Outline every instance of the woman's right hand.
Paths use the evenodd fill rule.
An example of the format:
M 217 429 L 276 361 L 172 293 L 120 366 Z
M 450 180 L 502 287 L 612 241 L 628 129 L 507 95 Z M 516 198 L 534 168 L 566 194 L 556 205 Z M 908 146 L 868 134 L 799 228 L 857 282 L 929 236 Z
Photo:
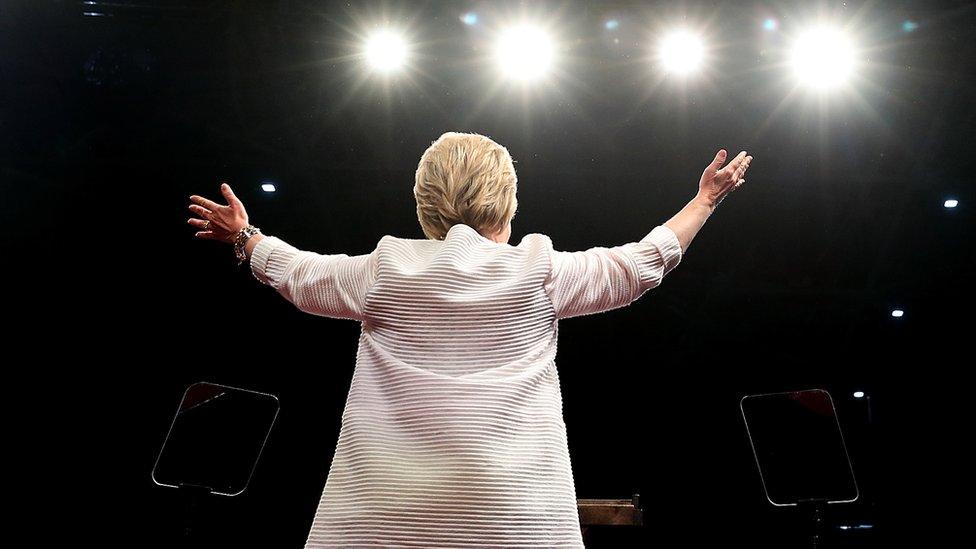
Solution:
M 719 150 L 711 164 L 704 171 L 699 182 L 699 191 L 696 199 L 712 208 L 716 207 L 726 196 L 744 183 L 744 176 L 752 159 L 745 151 L 740 152 L 733 160 L 723 167 L 722 166 L 726 159 L 728 152 L 724 149 Z
M 190 218 L 187 222 L 193 227 L 200 230 L 194 235 L 198 238 L 216 240 L 233 244 L 240 230 L 249 225 L 249 218 L 242 202 L 236 196 L 228 183 L 222 183 L 220 189 L 228 204 L 222 205 L 198 195 L 193 195 L 189 198 L 193 204 L 189 205 L 189 209 L 200 218 Z

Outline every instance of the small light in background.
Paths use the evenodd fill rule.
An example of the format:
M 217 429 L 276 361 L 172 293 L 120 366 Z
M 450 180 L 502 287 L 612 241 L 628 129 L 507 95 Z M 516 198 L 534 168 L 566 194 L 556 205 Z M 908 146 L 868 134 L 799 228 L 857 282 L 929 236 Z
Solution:
M 853 397 L 856 399 L 861 399 L 865 397 L 865 393 L 862 391 L 857 391 L 853 393 Z
M 773 31 L 777 29 L 778 23 L 774 18 L 768 18 L 763 21 L 763 26 L 764 30 L 769 31 Z
M 478 15 L 474 12 L 468 12 L 460 16 L 460 20 L 466 25 L 472 26 L 478 23 Z
M 610 19 L 605 22 L 605 28 L 609 30 L 613 30 L 619 27 L 619 21 L 615 19 Z
M 958 206 L 958 200 L 954 199 L 949 199 L 944 201 L 944 207 L 948 209 L 955 208 Z
M 276 187 L 273 183 L 269 182 L 266 182 L 262 183 L 261 187 L 263 191 L 268 193 L 272 193 L 276 192 Z
M 895 318 L 900 318 L 904 316 L 904 311 L 900 309 L 895 309 L 891 311 L 891 316 Z
M 902 25 L 902 30 L 907 33 L 913 32 L 917 29 L 919 25 L 915 22 L 910 20 L 905 20 Z

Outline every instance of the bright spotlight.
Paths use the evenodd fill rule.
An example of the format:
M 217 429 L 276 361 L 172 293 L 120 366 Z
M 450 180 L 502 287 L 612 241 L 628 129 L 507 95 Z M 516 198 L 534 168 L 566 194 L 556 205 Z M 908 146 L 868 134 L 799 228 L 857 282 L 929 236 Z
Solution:
M 375 70 L 381 72 L 390 72 L 404 66 L 407 56 L 407 46 L 403 36 L 390 29 L 383 29 L 375 32 L 370 36 L 365 45 L 364 54 L 368 64 Z
M 795 43 L 792 53 L 792 61 L 797 79 L 815 89 L 824 90 L 834 88 L 845 82 L 853 71 L 855 64 L 855 51 L 852 43 L 839 29 L 824 26 L 812 29 L 802 34 Z
M 944 207 L 948 209 L 955 208 L 958 206 L 958 200 L 954 199 L 949 199 L 944 201 Z
M 701 66 L 704 56 L 704 47 L 700 37 L 688 31 L 683 30 L 673 32 L 665 36 L 660 43 L 659 56 L 661 62 L 666 71 L 681 74 L 688 74 L 694 72 Z
M 763 23 L 763 28 L 768 31 L 774 31 L 779 26 L 776 20 L 772 18 L 766 18 Z
M 861 399 L 865 397 L 865 393 L 862 391 L 857 391 L 853 393 L 853 397 L 856 399 Z
M 502 72 L 511 78 L 526 81 L 539 79 L 545 75 L 552 66 L 554 54 L 554 45 L 549 36 L 540 28 L 529 25 L 519 25 L 505 30 L 500 35 L 496 51 L 496 59 Z
M 900 309 L 895 309 L 891 311 L 891 316 L 895 318 L 900 318 L 904 316 L 904 311 Z
M 265 183 L 262 183 L 261 187 L 264 192 L 270 193 L 274 193 L 276 191 L 276 187 L 273 183 L 267 182 L 263 182 Z
M 478 23 L 478 15 L 474 12 L 468 12 L 460 16 L 460 20 L 465 24 L 469 26 L 472 26 Z

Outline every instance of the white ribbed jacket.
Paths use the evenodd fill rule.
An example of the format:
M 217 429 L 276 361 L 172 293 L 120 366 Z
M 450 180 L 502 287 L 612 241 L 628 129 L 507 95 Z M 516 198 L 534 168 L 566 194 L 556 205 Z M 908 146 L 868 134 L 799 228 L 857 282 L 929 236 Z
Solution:
M 302 310 L 317 315 L 361 321 L 357 358 L 334 458 L 305 547 L 401 546 L 406 547 L 583 547 L 555 359 L 559 319 L 624 307 L 658 284 L 682 259 L 676 234 L 662 224 L 638 242 L 574 252 L 554 251 L 550 238 L 542 234 L 527 234 L 517 246 L 490 241 L 468 225 L 453 225 L 443 241 L 383 237 L 373 252 L 363 255 L 323 255 L 299 250 L 274 237 L 266 237 L 252 250 L 252 273 Z

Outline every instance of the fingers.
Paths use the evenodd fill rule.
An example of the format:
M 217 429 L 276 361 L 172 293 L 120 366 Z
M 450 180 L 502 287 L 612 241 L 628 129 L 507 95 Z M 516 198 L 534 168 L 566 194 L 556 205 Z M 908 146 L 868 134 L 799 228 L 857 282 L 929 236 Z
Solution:
M 191 195 L 190 200 L 194 203 L 210 210 L 215 210 L 221 207 L 221 205 L 217 203 L 197 195 Z
M 727 167 L 732 171 L 737 170 L 741 164 L 744 160 L 746 155 L 746 151 L 741 151 L 729 164 Z
M 237 207 L 243 206 L 242 202 L 238 199 L 231 188 L 229 184 L 223 183 L 221 186 L 221 191 L 223 195 L 229 204 Z
M 734 184 L 738 185 L 740 180 L 742 180 L 742 176 L 744 175 L 745 171 L 740 165 L 740 168 L 736 170 L 731 179 L 731 180 Z
M 727 174 L 734 175 L 744 161 L 746 156 L 746 151 L 742 151 L 725 166 L 722 171 Z
M 735 180 L 737 181 L 743 177 L 749 166 L 751 162 L 752 156 L 746 156 L 740 164 L 736 172 Z
M 213 231 L 200 231 L 195 233 L 195 238 L 206 239 L 217 239 Z
M 202 218 L 207 220 L 211 219 L 213 213 L 212 211 L 195 204 L 188 206 L 188 209 Z
M 718 170 L 725 161 L 727 156 L 727 151 L 724 149 L 720 149 L 717 153 L 715 157 L 709 167 L 714 170 Z
M 207 230 L 210 222 L 206 220 L 192 218 L 187 221 L 189 225 L 198 229 Z
M 731 191 L 738 190 L 744 183 L 744 176 L 752 160 L 752 156 L 748 156 L 743 159 L 733 176 L 732 181 L 734 182 Z
M 732 179 L 737 182 L 741 178 L 742 174 L 744 174 L 746 166 L 745 160 L 744 159 L 737 164 L 733 173 Z

